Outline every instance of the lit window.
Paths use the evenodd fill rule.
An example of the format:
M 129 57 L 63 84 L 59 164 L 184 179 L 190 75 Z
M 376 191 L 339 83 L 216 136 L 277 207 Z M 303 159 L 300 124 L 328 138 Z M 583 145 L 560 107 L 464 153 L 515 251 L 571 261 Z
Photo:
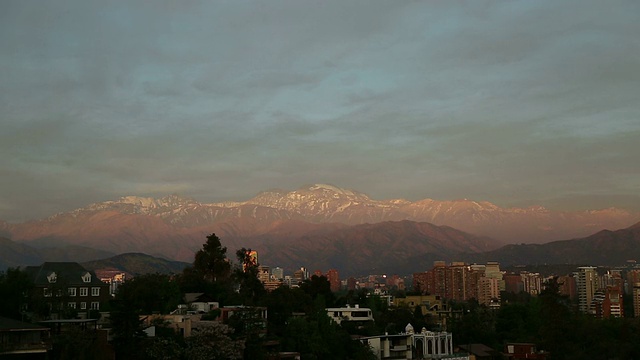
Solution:
M 80 296 L 88 296 L 88 288 L 80 288 Z
M 99 296 L 100 292 L 100 288 L 98 287 L 92 287 L 92 296 Z
M 68 288 L 68 295 L 74 297 L 76 296 L 76 288 Z
M 91 302 L 91 310 L 99 310 L 99 302 Z

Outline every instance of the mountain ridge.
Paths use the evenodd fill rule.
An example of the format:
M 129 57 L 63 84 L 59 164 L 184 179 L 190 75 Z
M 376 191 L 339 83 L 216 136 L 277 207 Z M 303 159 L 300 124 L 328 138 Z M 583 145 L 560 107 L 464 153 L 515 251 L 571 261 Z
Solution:
M 273 189 L 261 192 L 246 201 L 218 203 L 201 203 L 194 199 L 173 194 L 159 198 L 127 196 L 114 200 L 96 203 L 64 213 L 59 213 L 44 219 L 17 224 L 0 223 L 0 231 L 7 237 L 25 244 L 33 243 L 83 246 L 114 253 L 138 252 L 190 262 L 207 234 L 216 233 L 232 251 L 242 247 L 263 248 L 268 254 L 273 242 L 285 248 L 295 248 L 302 244 L 309 246 L 304 239 L 315 239 L 320 243 L 326 243 L 323 237 L 331 233 L 340 238 L 342 232 L 352 232 L 355 226 L 370 224 L 382 224 L 379 231 L 402 231 L 395 222 L 409 221 L 453 228 L 478 241 L 484 241 L 482 251 L 492 250 L 506 243 L 537 243 L 587 236 L 603 228 L 623 228 L 639 220 L 640 215 L 617 209 L 606 209 L 578 212 L 555 212 L 540 206 L 505 209 L 486 201 L 462 200 L 444 201 L 425 199 L 412 202 L 404 199 L 376 200 L 361 192 L 324 184 L 312 184 L 292 191 Z M 418 233 L 412 238 L 404 236 L 405 246 L 410 248 Z M 467 241 L 468 250 L 474 248 L 474 244 Z M 316 245 L 315 251 L 319 253 L 323 250 Z M 455 242 L 448 242 L 454 248 Z

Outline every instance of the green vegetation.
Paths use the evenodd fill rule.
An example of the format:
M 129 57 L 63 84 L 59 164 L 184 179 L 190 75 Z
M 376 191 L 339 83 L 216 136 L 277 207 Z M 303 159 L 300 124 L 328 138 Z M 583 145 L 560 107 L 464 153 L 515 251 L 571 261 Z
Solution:
M 528 342 L 537 344 L 539 350 L 550 351 L 552 359 L 640 359 L 640 344 L 637 340 L 640 336 L 640 318 L 622 318 L 598 319 L 575 311 L 568 299 L 559 294 L 557 282 L 551 280 L 538 297 L 532 297 L 525 294 L 520 296 L 512 296 L 497 310 L 491 310 L 474 302 L 455 305 L 464 315 L 454 321 L 450 330 L 454 335 L 454 344 L 482 343 L 501 351 L 507 342 Z
M 236 251 L 237 264 L 232 263 L 227 257 L 227 251 L 215 234 L 210 234 L 202 249 L 195 254 L 193 265 L 186 268 L 181 274 L 174 276 L 155 274 L 139 276 L 122 284 L 112 305 L 111 320 L 117 359 L 266 359 L 270 353 L 281 351 L 301 352 L 303 359 L 375 359 L 371 351 L 359 342 L 351 339 L 350 332 L 332 322 L 326 313 L 325 307 L 335 305 L 336 299 L 326 278 L 315 276 L 307 280 L 298 288 L 282 287 L 268 293 L 257 277 L 258 266 L 249 255 L 252 250 L 243 248 Z M 203 293 L 219 302 L 221 306 L 238 305 L 250 306 L 247 310 L 237 312 L 224 323 L 216 323 L 186 338 L 168 328 L 167 324 L 156 323 L 156 338 L 147 338 L 143 335 L 140 314 L 166 314 L 176 308 L 184 293 Z M 264 325 L 259 312 L 260 307 L 267 307 L 269 321 Z M 215 318 L 219 311 L 205 314 L 206 319 Z

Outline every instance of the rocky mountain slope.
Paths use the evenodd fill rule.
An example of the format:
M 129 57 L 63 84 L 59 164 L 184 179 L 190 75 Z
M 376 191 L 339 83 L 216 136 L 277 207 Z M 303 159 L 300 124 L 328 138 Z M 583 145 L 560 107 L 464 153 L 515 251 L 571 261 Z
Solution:
M 486 241 L 483 246 L 476 246 L 477 250 L 491 250 L 505 243 L 541 242 L 585 236 L 602 229 L 614 229 L 623 228 L 640 219 L 640 215 L 617 209 L 576 212 L 554 212 L 540 207 L 504 209 L 490 203 L 469 200 L 443 201 L 428 199 L 413 202 L 401 199 L 387 200 L 375 200 L 362 193 L 322 184 L 303 187 L 294 191 L 276 190 L 264 191 L 246 202 L 202 203 L 195 200 L 172 195 L 157 199 L 132 196 L 90 205 L 70 212 L 57 214 L 46 219 L 17 224 L 0 223 L 0 234 L 15 241 L 50 246 L 76 245 L 94 248 L 115 253 L 137 252 L 191 262 L 195 251 L 201 247 L 207 234 L 216 233 L 231 252 L 241 247 L 249 247 L 273 254 L 278 252 L 272 249 L 274 243 L 282 249 L 299 249 L 311 239 L 316 253 L 320 254 L 325 240 L 329 236 L 351 242 L 343 232 L 365 231 L 366 227 L 381 223 L 379 231 L 388 231 L 384 227 L 398 227 L 392 223 L 405 220 L 451 227 L 483 237 L 493 237 L 499 241 Z M 455 245 L 445 241 L 446 247 Z M 410 242 L 402 245 L 411 248 Z M 295 257 L 291 250 L 288 256 Z M 370 232 L 368 238 L 376 235 Z

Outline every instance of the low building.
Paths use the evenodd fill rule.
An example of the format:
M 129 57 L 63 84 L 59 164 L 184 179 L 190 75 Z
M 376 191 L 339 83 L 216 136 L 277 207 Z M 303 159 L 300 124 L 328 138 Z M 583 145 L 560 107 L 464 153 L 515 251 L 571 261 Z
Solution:
M 50 331 L 49 327 L 27 323 L 7 318 L 0 317 L 0 358 L 5 359 L 9 359 L 14 357 L 18 358 L 41 359 L 47 359 L 47 353 L 51 348 L 51 344 Z
M 204 293 L 186 293 L 184 296 L 184 301 L 186 302 L 186 306 L 179 305 L 178 310 L 171 313 L 180 313 L 184 314 L 189 313 L 207 313 L 211 311 L 219 308 L 219 302 L 215 301 L 212 297 Z
M 396 334 L 394 335 L 382 335 L 359 338 L 360 341 L 369 346 L 378 359 L 414 359 L 412 352 L 412 339 L 410 334 Z
M 441 330 L 446 328 L 447 319 L 451 314 L 446 302 L 443 302 L 441 297 L 437 295 L 409 295 L 409 296 L 394 299 L 394 305 L 398 307 L 406 307 L 413 311 L 419 306 L 422 315 L 430 318 L 432 322 L 440 326 Z
M 353 307 L 347 305 L 346 307 L 334 308 L 326 308 L 327 313 L 330 318 L 338 324 L 340 324 L 345 321 L 354 322 L 362 322 L 373 321 L 372 311 L 368 308 L 360 308 L 358 304 Z
M 420 333 L 415 333 L 412 325 L 408 324 L 405 328 L 405 332 L 399 334 L 391 335 L 387 334 L 360 338 L 359 340 L 369 346 L 378 359 L 438 359 L 461 360 L 470 360 L 468 354 L 464 353 L 455 353 L 453 347 L 452 334 L 445 332 L 435 332 L 427 331 L 424 327 Z

